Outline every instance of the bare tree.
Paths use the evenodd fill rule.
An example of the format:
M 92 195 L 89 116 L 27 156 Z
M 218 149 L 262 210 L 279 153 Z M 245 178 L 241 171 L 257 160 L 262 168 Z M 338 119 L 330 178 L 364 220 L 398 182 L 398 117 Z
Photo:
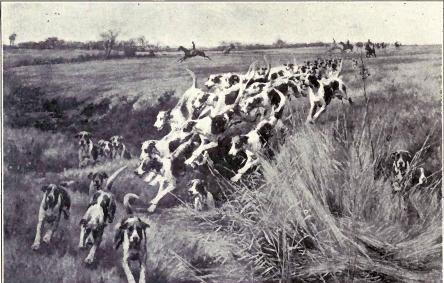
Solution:
M 105 51 L 105 58 L 109 58 L 110 54 L 116 43 L 117 36 L 119 35 L 119 31 L 109 29 L 109 30 L 106 31 L 100 34 L 101 39 L 102 38 Z
M 10 46 L 14 46 L 14 45 L 17 35 L 16 33 L 13 33 L 9 36 Z

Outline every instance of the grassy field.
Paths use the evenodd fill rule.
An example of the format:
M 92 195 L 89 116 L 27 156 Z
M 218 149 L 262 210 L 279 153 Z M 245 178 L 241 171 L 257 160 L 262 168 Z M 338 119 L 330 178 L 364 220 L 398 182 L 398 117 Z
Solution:
M 366 106 L 362 88 L 363 82 L 357 70 L 352 69 L 350 58 L 359 54 L 346 54 L 343 73 L 348 92 L 356 103 L 351 107 L 334 100 L 315 126 L 304 125 L 308 107 L 307 98 L 293 99 L 286 110 L 285 116 L 292 114 L 290 122 L 292 133 L 278 150 L 275 160 L 263 160 L 263 175 L 252 175 L 236 187 L 217 177 L 218 187 L 235 192 L 218 210 L 198 215 L 171 196 L 167 197 L 155 214 L 148 217 L 151 227 L 147 278 L 149 282 L 252 282 L 281 279 L 287 282 L 321 281 L 332 282 L 372 281 L 393 282 L 439 282 L 441 278 L 442 243 L 441 230 L 441 107 L 442 99 L 441 46 L 404 46 L 398 50 L 393 49 L 377 52 L 378 58 L 363 59 L 371 75 L 365 82 L 369 101 L 367 113 L 368 122 L 363 133 L 362 128 Z M 152 125 L 158 110 L 169 108 L 192 82 L 184 68 L 194 70 L 202 87 L 209 74 L 230 71 L 246 71 L 253 60 L 262 60 L 265 53 L 272 65 L 293 61 L 293 55 L 298 62 L 328 56 L 322 48 L 237 52 L 230 55 L 210 54 L 213 60 L 192 59 L 182 64 L 176 64 L 177 56 L 170 54 L 154 58 L 100 61 L 71 64 L 44 65 L 9 68 L 4 72 L 4 274 L 6 282 L 123 282 L 125 278 L 120 263 L 121 252 L 112 248 L 113 225 L 107 228 L 97 264 L 91 267 L 83 265 L 85 253 L 76 249 L 79 231 L 78 222 L 86 206 L 87 173 L 101 169 L 110 173 L 122 164 L 105 164 L 98 168 L 76 169 L 75 132 L 84 129 L 92 132 L 96 141 L 117 134 L 123 135 L 133 155 L 138 156 L 141 142 L 148 138 L 157 138 L 164 134 L 154 131 Z M 71 191 L 73 202 L 70 221 L 63 221 L 52 245 L 34 253 L 30 248 L 34 236 L 42 185 L 68 179 L 76 181 Z M 420 217 L 413 218 L 396 197 L 392 197 L 390 185 L 383 172 L 387 171 L 387 154 L 400 147 L 416 153 L 426 144 L 418 159 L 427 170 L 435 174 L 427 188 L 412 194 L 411 199 Z M 137 192 L 146 203 L 155 193 L 155 188 L 149 188 L 128 170 L 113 185 L 119 204 L 126 192 Z M 21 55 L 4 53 L 5 62 Z M 121 219 L 123 212 L 119 205 L 116 219 Z M 136 165 L 136 159 L 128 162 L 132 170 Z M 160 99 L 174 92 L 172 99 Z M 180 186 L 177 195 L 184 195 Z

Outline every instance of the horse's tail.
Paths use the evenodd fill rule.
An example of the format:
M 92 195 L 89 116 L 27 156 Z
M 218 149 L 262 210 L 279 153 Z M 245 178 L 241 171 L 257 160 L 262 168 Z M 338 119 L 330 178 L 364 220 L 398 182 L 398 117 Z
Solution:
M 197 82 L 196 75 L 193 73 L 195 72 L 193 72 L 187 68 L 185 68 L 186 70 L 191 76 L 193 80 L 192 86 L 190 87 L 194 88 L 197 88 Z

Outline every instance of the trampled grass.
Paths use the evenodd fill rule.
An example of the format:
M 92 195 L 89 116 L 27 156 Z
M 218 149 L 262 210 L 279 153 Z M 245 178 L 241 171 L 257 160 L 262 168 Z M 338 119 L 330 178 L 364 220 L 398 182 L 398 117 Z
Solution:
M 147 282 L 247 282 L 281 279 L 286 282 L 321 281 L 332 282 L 373 281 L 396 282 L 438 282 L 442 278 L 441 269 L 441 142 L 441 48 L 436 46 L 407 46 L 400 49 L 379 52 L 376 59 L 364 60 L 371 74 L 366 81 L 367 93 L 370 100 L 368 114 L 372 134 L 362 131 L 365 101 L 362 95 L 362 81 L 347 59 L 344 64 L 343 76 L 354 102 L 353 107 L 334 100 L 315 126 L 305 126 L 308 104 L 307 98 L 291 99 L 283 117 L 290 116 L 291 134 L 278 148 L 275 160 L 262 160 L 263 176 L 255 174 L 234 186 L 219 178 L 214 178 L 220 187 L 233 192 L 218 210 L 200 214 L 183 205 L 172 195 L 165 199 L 157 213 L 147 217 L 151 227 Z M 109 226 L 95 266 L 87 267 L 82 263 L 86 253 L 77 250 L 79 220 L 87 205 L 87 173 L 102 170 L 111 173 L 125 163 L 99 165 L 94 168 L 76 169 L 76 152 L 72 134 L 83 127 L 97 134 L 97 138 L 123 132 L 133 154 L 137 158 L 141 140 L 162 136 L 151 127 L 159 108 L 168 108 L 174 101 L 158 106 L 157 97 L 166 91 L 174 90 L 177 97 L 192 83 L 183 67 L 196 71 L 200 84 L 209 74 L 226 71 L 245 71 L 254 60 L 261 60 L 264 52 L 237 52 L 229 56 L 214 55 L 213 61 L 193 60 L 178 66 L 174 57 L 102 61 L 48 66 L 32 66 L 7 69 L 5 77 L 5 122 L 4 211 L 5 251 L 4 266 L 6 282 L 123 282 L 125 278 L 120 264 L 121 250 L 115 251 L 112 245 L 114 223 Z M 76 181 L 70 192 L 73 202 L 70 221 L 63 221 L 52 245 L 34 253 L 31 249 L 41 195 L 40 185 L 65 180 Z M 418 165 L 435 174 L 426 188 L 415 190 L 407 200 L 392 195 L 390 184 L 386 178 L 389 152 L 401 148 L 418 153 Z M 138 205 L 145 205 L 156 192 L 156 188 L 150 188 L 132 174 L 136 159 L 128 161 L 129 167 L 116 181 L 113 188 L 119 203 L 117 221 L 124 215 L 120 202 L 126 192 L 138 193 L 144 201 Z M 328 56 L 322 49 L 270 50 L 265 52 L 273 65 L 293 60 L 293 53 L 298 62 Z M 35 124 L 35 120 L 47 121 L 51 108 L 61 122 L 55 122 L 52 128 L 46 129 Z M 90 105 L 100 105 L 104 100 L 108 100 L 100 113 L 84 111 Z M 55 111 L 48 102 L 56 98 L 60 110 Z M 184 189 L 181 185 L 175 193 L 182 198 Z

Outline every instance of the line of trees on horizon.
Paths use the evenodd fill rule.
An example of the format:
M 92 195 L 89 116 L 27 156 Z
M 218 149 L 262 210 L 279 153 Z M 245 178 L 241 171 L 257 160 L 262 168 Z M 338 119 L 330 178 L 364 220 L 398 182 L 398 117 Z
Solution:
M 5 47 L 13 48 L 28 49 L 72 49 L 95 50 L 103 50 L 107 56 L 111 55 L 111 51 L 123 51 L 130 56 L 138 52 L 149 52 L 151 53 L 165 51 L 177 51 L 177 46 L 160 45 L 159 43 L 154 44 L 150 43 L 144 36 L 126 40 L 118 40 L 119 32 L 114 30 L 108 30 L 100 34 L 100 40 L 92 41 L 69 41 L 61 39 L 57 37 L 49 37 L 42 41 L 27 41 L 14 44 L 17 34 L 13 34 L 9 37 L 10 41 L 10 45 Z M 229 47 L 238 50 L 268 49 L 283 48 L 319 47 L 328 46 L 328 43 L 321 42 L 307 43 L 290 43 L 286 42 L 281 39 L 277 39 L 274 43 L 270 44 L 252 43 L 243 43 L 235 41 L 221 41 L 216 47 L 205 47 L 200 49 L 215 51 L 222 51 Z

